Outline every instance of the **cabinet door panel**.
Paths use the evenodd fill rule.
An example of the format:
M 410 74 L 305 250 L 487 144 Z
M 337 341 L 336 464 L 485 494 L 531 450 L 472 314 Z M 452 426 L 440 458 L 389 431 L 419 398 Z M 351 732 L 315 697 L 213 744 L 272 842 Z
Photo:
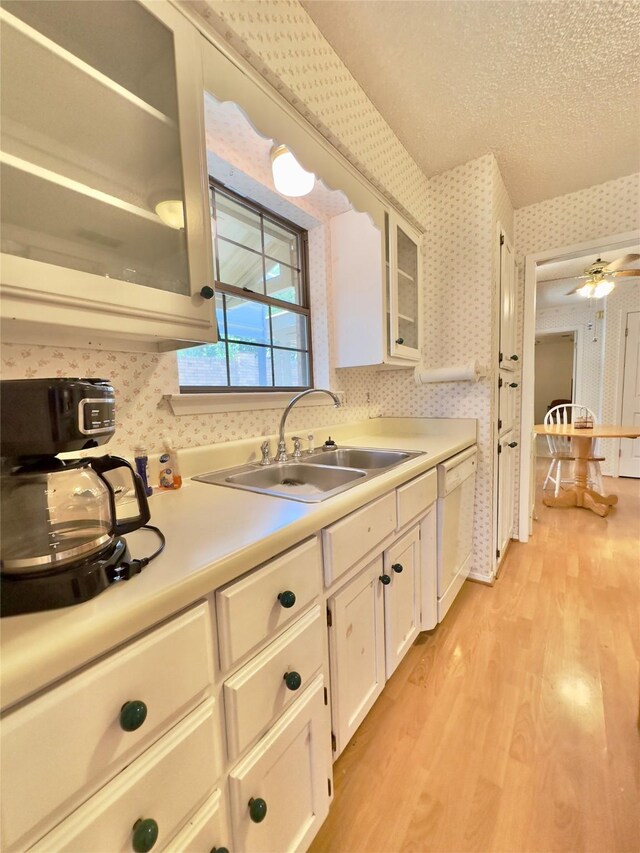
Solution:
M 320 675 L 241 763 L 230 772 L 229 780 L 235 848 L 246 853 L 263 853 L 305 850 L 328 813 L 329 799 L 328 782 L 331 778 L 329 743 L 328 709 L 324 704 L 324 681 Z M 249 812 L 249 800 L 260 798 L 266 802 L 266 816 L 259 824 L 252 821 Z
M 498 506 L 497 529 L 497 548 L 500 552 L 501 558 L 512 536 L 513 520 L 514 486 L 513 482 L 514 468 L 514 457 L 515 449 L 508 446 L 514 439 L 514 432 L 510 431 L 500 441 L 501 451 L 498 455 Z
M 209 799 L 176 837 L 164 848 L 170 853 L 209 853 L 213 850 L 223 847 L 231 849 L 231 836 L 227 813 L 227 807 L 219 789 Z
M 380 578 L 383 572 L 383 559 L 379 557 L 350 583 L 329 599 L 329 606 L 332 616 L 332 625 L 329 636 L 332 691 L 332 710 L 333 728 L 336 739 L 336 756 L 340 754 L 380 694 L 385 683 L 383 594 Z
M 501 368 L 512 371 L 516 369 L 519 363 L 515 350 L 516 336 L 515 326 L 516 322 L 516 272 L 513 251 L 506 238 L 503 234 L 500 250 L 500 349 L 501 356 L 500 363 Z
M 417 636 L 420 630 L 420 547 L 419 528 L 415 527 L 385 552 L 384 558 L 385 572 L 392 580 L 384 588 L 385 632 L 386 675 L 388 679 L 395 670 Z
M 388 294 L 390 331 L 389 352 L 391 356 L 415 360 L 420 358 L 421 291 L 420 274 L 420 238 L 404 223 L 400 223 L 395 216 L 389 215 L 389 290 Z

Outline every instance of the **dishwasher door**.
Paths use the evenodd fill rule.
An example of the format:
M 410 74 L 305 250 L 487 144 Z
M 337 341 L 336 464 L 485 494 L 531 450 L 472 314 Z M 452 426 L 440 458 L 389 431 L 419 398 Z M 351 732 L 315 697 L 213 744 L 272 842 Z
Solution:
M 470 572 L 473 540 L 474 503 L 477 460 L 477 452 L 473 449 L 460 454 L 438 468 L 439 487 L 438 508 L 438 568 L 437 575 L 438 597 L 438 623 L 442 620 Z

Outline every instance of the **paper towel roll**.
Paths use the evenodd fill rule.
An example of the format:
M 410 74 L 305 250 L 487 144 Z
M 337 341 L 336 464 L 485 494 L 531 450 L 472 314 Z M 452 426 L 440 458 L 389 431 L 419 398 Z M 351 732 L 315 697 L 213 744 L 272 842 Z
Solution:
M 431 383 L 462 381 L 476 382 L 487 372 L 475 361 L 462 365 L 439 368 L 427 368 L 423 366 L 416 366 L 414 373 L 415 383 L 419 385 Z

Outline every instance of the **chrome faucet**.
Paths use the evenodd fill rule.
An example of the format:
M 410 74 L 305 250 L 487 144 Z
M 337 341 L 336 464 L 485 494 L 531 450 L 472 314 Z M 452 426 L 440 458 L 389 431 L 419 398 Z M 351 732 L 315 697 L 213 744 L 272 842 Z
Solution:
M 287 457 L 285 437 L 285 428 L 286 420 L 291 410 L 298 400 L 307 395 L 318 392 L 325 393 L 333 399 L 335 408 L 341 407 L 341 403 L 336 394 L 329 390 L 318 388 L 316 389 L 307 389 L 294 396 L 287 405 L 281 417 L 279 428 L 279 436 L 277 452 L 274 462 L 283 462 L 287 461 Z

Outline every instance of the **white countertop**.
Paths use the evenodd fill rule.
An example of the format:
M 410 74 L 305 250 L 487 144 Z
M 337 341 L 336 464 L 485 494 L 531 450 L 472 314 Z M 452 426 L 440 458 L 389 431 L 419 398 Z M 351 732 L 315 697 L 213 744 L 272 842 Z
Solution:
M 61 609 L 1 619 L 2 665 L 0 676 L 0 698 L 5 709 L 175 613 L 224 584 L 314 534 L 331 523 L 476 442 L 476 421 L 471 419 L 411 419 L 385 418 L 330 430 L 340 445 L 418 450 L 427 452 L 321 503 L 310 504 L 184 479 L 182 489 L 150 497 L 151 523 L 160 528 L 168 539 L 164 552 L 133 579 L 113 586 L 89 602 Z M 247 461 L 247 441 L 184 452 L 183 474 L 191 475 L 238 464 L 239 453 L 245 453 L 240 461 Z M 133 557 L 142 557 L 156 549 L 158 539 L 149 531 L 138 531 L 126 537 Z M 324 440 L 327 427 L 315 433 Z

